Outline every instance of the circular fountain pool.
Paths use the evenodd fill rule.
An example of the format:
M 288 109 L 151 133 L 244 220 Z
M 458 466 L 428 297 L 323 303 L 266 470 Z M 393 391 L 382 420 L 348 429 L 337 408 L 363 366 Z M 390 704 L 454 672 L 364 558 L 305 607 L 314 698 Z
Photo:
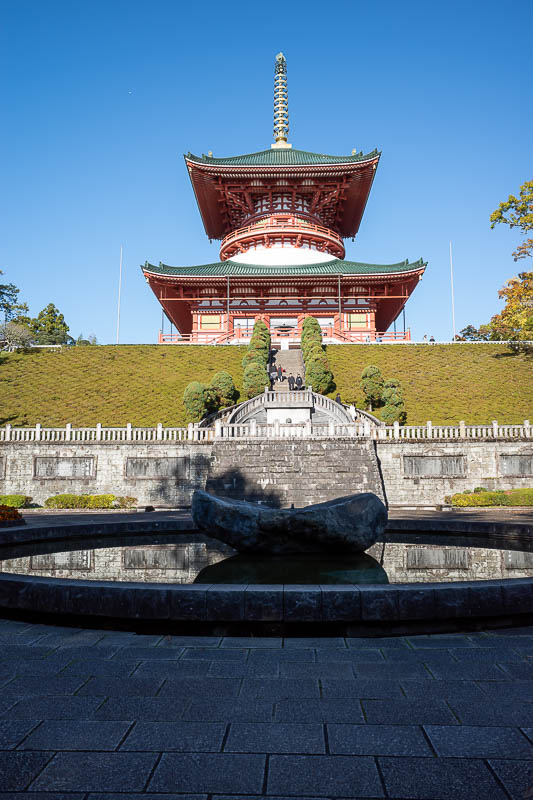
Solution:
M 422 524 L 413 522 L 410 530 L 392 530 L 364 554 L 335 557 L 318 556 L 271 558 L 238 555 L 230 547 L 191 530 L 171 531 L 171 523 L 153 522 L 149 532 L 138 522 L 125 525 L 125 535 L 116 535 L 121 525 L 99 524 L 49 529 L 3 532 L 0 550 L 0 606 L 6 613 L 46 613 L 67 618 L 119 621 L 171 624 L 185 630 L 227 629 L 268 632 L 323 628 L 353 634 L 372 628 L 378 631 L 431 630 L 510 624 L 523 621 L 533 613 L 533 540 L 528 526 L 517 532 L 512 526 L 498 525 L 465 532 L 416 530 Z

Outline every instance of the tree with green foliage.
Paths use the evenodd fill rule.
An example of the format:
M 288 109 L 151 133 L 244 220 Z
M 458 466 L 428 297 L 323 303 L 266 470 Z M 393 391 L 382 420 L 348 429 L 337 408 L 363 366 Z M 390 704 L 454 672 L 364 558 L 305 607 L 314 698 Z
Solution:
M 211 389 L 204 384 L 198 381 L 192 381 L 186 386 L 183 397 L 183 401 L 186 411 L 187 420 L 190 422 L 199 422 L 207 413 L 213 409 L 213 393 Z
M 266 385 L 268 387 L 270 383 L 265 366 L 256 361 L 249 364 L 245 369 L 243 375 L 243 390 L 246 397 L 251 398 L 263 392 Z
M 232 376 L 226 371 L 223 370 L 216 373 L 211 380 L 211 388 L 213 391 L 216 404 L 218 408 L 225 408 L 233 405 L 236 395 L 236 391 Z
M 525 235 L 533 230 L 533 180 L 526 182 L 520 187 L 519 198 L 509 194 L 508 200 L 501 203 L 498 208 L 490 215 L 491 230 L 498 224 L 507 224 L 511 229 L 517 228 Z M 516 261 L 533 255 L 533 238 L 528 237 L 523 241 L 512 255 Z
M 383 407 L 381 413 L 381 420 L 387 424 L 393 424 L 396 420 L 401 424 L 405 424 L 407 417 L 401 384 L 399 380 L 395 379 L 390 379 L 384 383 L 382 398 Z
M 384 380 L 380 370 L 377 366 L 369 365 L 362 370 L 361 377 L 360 386 L 368 403 L 370 410 L 378 406 L 381 402 L 384 385 Z
M 64 344 L 70 341 L 74 341 L 68 335 L 69 328 L 65 321 L 64 317 L 55 306 L 53 303 L 49 303 L 45 308 L 40 311 L 37 317 L 31 320 L 31 327 L 36 343 L 41 344 Z
M 16 317 L 20 317 L 23 312 L 28 312 L 27 304 L 18 302 L 18 296 L 20 291 L 13 283 L 0 285 L 0 312 L 3 313 L 4 323 L 10 322 Z M 18 321 L 23 325 L 23 320 L 19 319 Z M 5 274 L 0 269 L 0 275 Z
M 78 337 L 75 341 L 76 346 L 92 346 L 98 344 L 96 336 L 93 333 L 86 338 L 84 338 L 83 333 L 80 333 Z

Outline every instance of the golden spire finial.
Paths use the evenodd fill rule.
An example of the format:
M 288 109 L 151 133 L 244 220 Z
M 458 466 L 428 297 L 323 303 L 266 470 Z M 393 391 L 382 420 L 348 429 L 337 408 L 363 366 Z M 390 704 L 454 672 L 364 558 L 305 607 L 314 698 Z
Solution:
M 281 52 L 276 55 L 275 68 L 274 95 L 274 132 L 275 144 L 271 145 L 274 148 L 291 147 L 287 142 L 289 128 L 288 99 L 287 80 L 287 64 L 284 56 Z

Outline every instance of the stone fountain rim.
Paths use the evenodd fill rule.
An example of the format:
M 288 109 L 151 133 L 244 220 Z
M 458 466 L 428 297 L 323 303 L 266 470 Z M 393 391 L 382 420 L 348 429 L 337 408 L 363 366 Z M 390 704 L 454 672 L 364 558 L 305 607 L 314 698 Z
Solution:
M 95 619 L 212 624 L 299 624 L 344 625 L 348 628 L 375 624 L 383 627 L 417 623 L 426 632 L 440 629 L 443 623 L 470 624 L 522 619 L 533 613 L 533 578 L 521 578 L 418 584 L 366 585 L 300 585 L 192 584 L 186 585 L 77 580 L 0 573 L 0 610 L 53 614 Z M 34 543 L 56 539 L 79 539 L 97 535 L 104 540 L 108 536 L 184 531 L 197 532 L 187 520 L 144 518 L 138 521 L 128 520 L 69 524 L 43 524 L 0 531 L 0 545 Z M 533 536 L 533 525 L 498 522 L 389 519 L 389 531 L 400 531 L 468 534 L 476 536 Z

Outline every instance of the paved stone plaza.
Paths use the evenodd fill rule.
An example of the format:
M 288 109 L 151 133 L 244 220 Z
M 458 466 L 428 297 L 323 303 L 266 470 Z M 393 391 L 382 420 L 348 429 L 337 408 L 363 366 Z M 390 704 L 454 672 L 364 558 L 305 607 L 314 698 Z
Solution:
M 453 798 L 464 799 L 533 798 L 533 627 L 489 632 L 375 639 L 182 637 L 57 627 L 7 620 L 0 620 L 0 799 L 97 800 L 148 798 L 211 800 L 255 798 Z

